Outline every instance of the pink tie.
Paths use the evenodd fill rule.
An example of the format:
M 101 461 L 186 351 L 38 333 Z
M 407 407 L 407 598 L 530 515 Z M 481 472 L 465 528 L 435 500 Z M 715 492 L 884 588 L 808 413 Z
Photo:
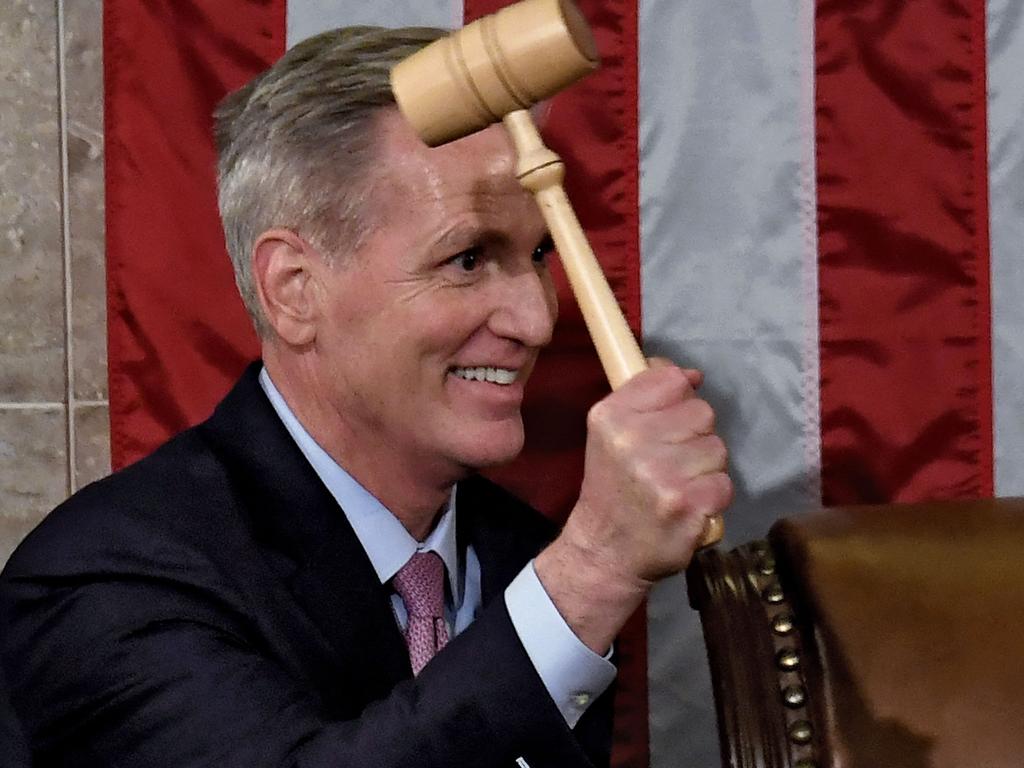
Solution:
M 417 675 L 426 664 L 449 641 L 448 632 L 444 617 L 444 563 L 435 552 L 416 552 L 393 578 L 394 588 L 404 602 L 408 615 L 408 623 L 404 634 L 409 651 L 413 673 Z

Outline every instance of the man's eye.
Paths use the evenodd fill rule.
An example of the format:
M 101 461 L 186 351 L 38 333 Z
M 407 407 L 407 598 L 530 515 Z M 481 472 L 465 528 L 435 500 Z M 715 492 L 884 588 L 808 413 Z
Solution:
M 475 271 L 482 263 L 482 248 L 475 246 L 459 253 L 454 256 L 450 261 L 460 267 L 463 271 L 470 272 Z
M 547 235 L 538 245 L 534 250 L 532 254 L 532 260 L 537 264 L 545 263 L 550 255 L 554 250 L 554 245 L 551 237 Z

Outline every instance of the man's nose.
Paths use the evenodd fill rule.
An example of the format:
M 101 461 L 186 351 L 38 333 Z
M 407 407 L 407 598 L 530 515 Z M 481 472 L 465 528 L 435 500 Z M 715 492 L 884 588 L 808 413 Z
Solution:
M 553 284 L 548 276 L 540 274 L 532 268 L 512 276 L 508 276 L 502 288 L 497 307 L 491 316 L 490 328 L 496 335 L 515 340 L 530 347 L 541 347 L 550 343 L 557 314 L 557 301 Z

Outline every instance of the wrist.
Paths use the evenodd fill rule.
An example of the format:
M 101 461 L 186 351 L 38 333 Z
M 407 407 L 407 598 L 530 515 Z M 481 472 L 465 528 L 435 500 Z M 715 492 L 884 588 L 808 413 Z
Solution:
M 622 627 L 648 594 L 653 583 L 627 572 L 614 552 L 608 553 L 598 550 L 571 528 L 570 522 L 560 537 L 536 558 L 535 569 L 538 578 L 564 620 L 582 642 L 596 653 L 604 655 Z

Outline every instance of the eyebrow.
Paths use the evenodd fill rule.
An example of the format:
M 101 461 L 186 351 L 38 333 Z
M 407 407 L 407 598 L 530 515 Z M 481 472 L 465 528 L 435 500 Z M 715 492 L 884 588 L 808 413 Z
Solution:
M 460 247 L 468 243 L 488 242 L 499 243 L 507 242 L 509 238 L 504 232 L 490 228 L 479 228 L 461 221 L 451 226 L 431 242 L 431 248 L 445 248 L 450 249 Z

